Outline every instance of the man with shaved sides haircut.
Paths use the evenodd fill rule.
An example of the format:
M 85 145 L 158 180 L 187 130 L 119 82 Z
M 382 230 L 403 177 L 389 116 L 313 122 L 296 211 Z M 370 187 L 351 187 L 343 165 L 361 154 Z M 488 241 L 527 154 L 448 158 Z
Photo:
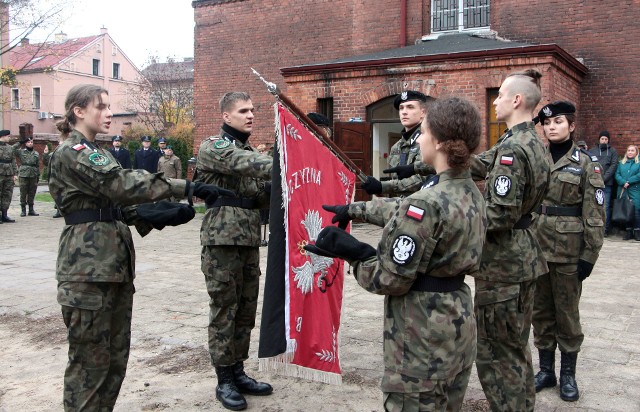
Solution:
M 508 128 L 493 148 L 472 158 L 472 173 L 477 180 L 486 180 L 485 195 L 488 224 L 479 273 L 476 277 L 475 312 L 478 325 L 478 346 L 476 364 L 480 381 L 493 411 L 533 411 L 535 401 L 534 378 L 530 348 L 528 343 L 532 319 L 535 279 L 549 271 L 540 246 L 531 227 L 532 214 L 542 202 L 548 184 L 549 166 L 545 159 L 543 144 L 536 134 L 532 113 L 541 99 L 540 80 L 541 74 L 534 69 L 509 75 L 502 84 L 494 104 L 498 120 L 506 123 Z

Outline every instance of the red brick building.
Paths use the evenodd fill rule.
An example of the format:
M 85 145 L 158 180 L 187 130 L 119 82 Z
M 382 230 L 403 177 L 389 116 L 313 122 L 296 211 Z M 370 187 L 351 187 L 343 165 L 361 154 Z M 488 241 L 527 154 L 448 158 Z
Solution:
M 496 122 L 491 103 L 504 77 L 512 71 L 535 68 L 543 73 L 543 104 L 560 99 L 573 100 L 578 108 L 578 136 L 593 146 L 601 129 L 610 130 L 612 143 L 621 152 L 627 143 L 640 143 L 640 132 L 635 120 L 640 104 L 640 49 L 632 43 L 640 36 L 640 6 L 637 1 L 527 0 L 400 0 L 293 1 L 289 0 L 197 0 L 192 2 L 195 13 L 195 86 L 196 148 L 204 137 L 218 132 L 220 119 L 217 101 L 225 91 L 245 90 L 251 93 L 257 109 L 257 130 L 252 138 L 255 144 L 272 141 L 273 98 L 251 73 L 251 66 L 277 85 L 304 110 L 326 113 L 334 122 L 335 141 L 367 172 L 379 176 L 386 163 L 386 154 L 401 128 L 391 104 L 394 96 L 406 89 L 417 89 L 433 96 L 461 95 L 475 102 L 483 114 L 485 139 L 483 148 L 490 147 L 503 127 Z

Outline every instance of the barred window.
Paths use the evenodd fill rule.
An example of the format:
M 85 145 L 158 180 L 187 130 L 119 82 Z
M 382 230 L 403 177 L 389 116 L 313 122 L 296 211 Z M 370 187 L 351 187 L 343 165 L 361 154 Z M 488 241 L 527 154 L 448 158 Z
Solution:
M 475 28 L 489 27 L 490 23 L 490 0 L 432 0 L 431 14 L 432 28 L 432 32 L 454 31 L 458 31 Z

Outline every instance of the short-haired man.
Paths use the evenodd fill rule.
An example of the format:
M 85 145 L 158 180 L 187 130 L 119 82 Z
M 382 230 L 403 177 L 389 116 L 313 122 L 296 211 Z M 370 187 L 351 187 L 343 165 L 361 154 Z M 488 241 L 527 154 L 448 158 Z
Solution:
M 159 152 L 151 148 L 151 140 L 150 136 L 142 136 L 141 139 L 142 144 L 142 148 L 137 149 L 134 155 L 134 160 L 133 169 L 142 169 L 147 171 L 151 173 L 157 173 L 157 167 L 160 156 Z
M 109 149 L 109 151 L 118 162 L 123 169 L 131 169 L 131 163 L 130 152 L 125 148 L 121 148 L 122 140 L 122 136 L 118 135 L 114 135 L 111 140 L 112 140 L 112 148 Z
M 530 227 L 533 213 L 543 200 L 550 172 L 541 139 L 537 136 L 532 118 L 533 112 L 541 98 L 540 75 L 535 69 L 509 75 L 502 84 L 494 104 L 498 121 L 506 122 L 508 129 L 491 149 L 472 158 L 472 172 L 475 178 L 486 181 L 485 194 L 488 224 L 479 273 L 475 277 L 475 310 L 478 326 L 478 348 L 476 364 L 481 385 L 493 411 L 533 411 L 535 402 L 534 378 L 529 339 L 531 326 L 536 278 L 548 272 L 548 268 L 535 234 Z
M 402 136 L 391 148 L 388 160 L 389 165 L 391 169 L 421 163 L 420 149 L 417 140 L 420 134 L 420 125 L 426 114 L 428 102 L 433 99 L 418 91 L 409 90 L 401 93 L 394 99 L 394 106 L 399 112 L 400 121 L 403 127 Z M 417 174 L 404 178 L 398 174 L 397 178 L 382 182 L 372 176 L 368 176 L 361 188 L 371 195 L 376 194 L 389 194 L 395 196 L 408 195 L 420 189 L 425 179 Z M 385 172 L 390 172 L 388 168 Z
M 618 165 L 618 161 L 619 157 L 617 151 L 610 144 L 610 135 L 608 131 L 605 130 L 600 132 L 599 137 L 599 144 L 592 148 L 590 152 L 592 159 L 595 155 L 595 160 L 599 162 L 602 169 L 601 173 L 605 184 L 605 191 L 604 189 L 605 201 L 606 221 L 605 228 L 605 237 L 608 236 L 609 232 L 611 213 L 611 195 L 615 181 L 615 176 Z
M 248 140 L 253 130 L 254 108 L 249 94 L 242 92 L 225 93 L 220 102 L 223 124 L 220 134 L 205 139 L 200 146 L 196 166 L 197 181 L 212 183 L 236 193 L 236 198 L 221 198 L 212 204 L 208 204 L 201 228 L 202 260 L 201 265 L 210 299 L 210 310 L 208 330 L 210 357 L 218 378 L 216 397 L 226 409 L 239 410 L 246 408 L 247 404 L 243 394 L 258 395 L 268 395 L 272 393 L 271 385 L 256 381 L 245 374 L 243 362 L 248 358 L 251 331 L 255 324 L 259 286 L 260 208 L 269 207 L 270 183 L 273 158 L 255 151 L 249 144 Z
M 162 137 L 158 139 L 158 150 L 160 153 L 160 157 L 162 157 L 167 147 L 167 140 L 164 138 Z
M 169 178 L 173 178 L 182 179 L 182 164 L 179 158 L 174 155 L 173 149 L 170 145 L 165 147 L 164 151 L 164 155 L 159 159 L 158 166 L 158 172 L 163 172 L 165 177 Z

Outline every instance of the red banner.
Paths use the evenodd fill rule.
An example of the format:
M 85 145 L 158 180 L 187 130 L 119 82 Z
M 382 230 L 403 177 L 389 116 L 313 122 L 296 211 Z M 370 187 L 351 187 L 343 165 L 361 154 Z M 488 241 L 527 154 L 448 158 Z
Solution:
M 348 204 L 352 201 L 355 188 L 355 174 L 348 170 L 336 156 L 320 142 L 308 128 L 282 104 L 278 103 L 276 107 L 276 123 L 280 156 L 286 244 L 285 257 L 285 329 L 287 345 L 286 355 L 270 359 L 271 363 L 261 361 L 261 365 L 288 375 L 329 383 L 341 383 L 338 344 L 345 264 L 342 260 L 319 256 L 304 250 L 303 245 L 314 242 L 322 228 L 330 224 L 333 214 L 322 209 L 322 205 Z M 261 329 L 261 334 L 270 332 Z M 269 286 L 265 285 L 265 295 Z

